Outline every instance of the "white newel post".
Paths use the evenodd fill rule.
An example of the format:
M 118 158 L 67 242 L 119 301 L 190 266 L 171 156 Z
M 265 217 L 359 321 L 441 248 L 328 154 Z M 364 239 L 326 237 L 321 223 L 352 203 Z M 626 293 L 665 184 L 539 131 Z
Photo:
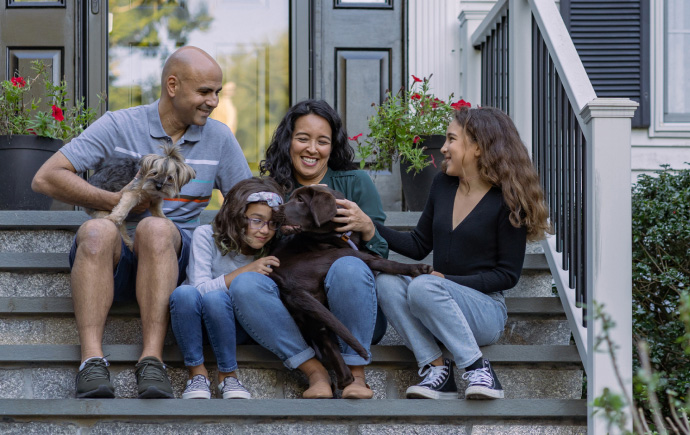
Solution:
M 630 183 L 631 163 L 631 120 L 638 103 L 627 99 L 609 98 L 597 98 L 586 104 L 580 114 L 589 130 L 586 163 L 587 248 L 586 252 L 587 272 L 586 276 L 588 321 L 587 335 L 588 347 L 587 357 L 588 375 L 588 403 L 592 403 L 607 388 L 614 393 L 623 393 L 632 398 L 632 294 L 631 187 Z M 601 322 L 590 320 L 595 313 L 593 300 L 602 305 L 616 325 L 611 334 L 612 340 L 618 347 L 616 354 L 618 369 L 625 386 L 622 390 L 617 380 L 613 366 L 605 345 L 597 352 L 593 351 L 593 345 L 602 331 Z M 588 434 L 605 434 L 609 432 L 602 412 L 592 417 L 592 407 L 588 405 Z M 632 431 L 632 416 L 628 413 L 628 429 Z
M 510 46 L 509 53 L 509 86 L 510 92 L 509 113 L 518 130 L 522 140 L 531 156 L 532 152 L 532 29 L 532 13 L 528 0 L 509 0 L 509 42 Z

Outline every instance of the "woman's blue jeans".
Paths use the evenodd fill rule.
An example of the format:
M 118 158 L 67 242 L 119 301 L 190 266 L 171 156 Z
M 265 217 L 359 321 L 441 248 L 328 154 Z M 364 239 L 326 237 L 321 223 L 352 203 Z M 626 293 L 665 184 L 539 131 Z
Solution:
M 507 312 L 502 292 L 489 295 L 433 275 L 422 275 L 412 279 L 407 276 L 379 274 L 376 281 L 379 304 L 393 327 L 401 336 L 414 355 L 420 368 L 426 365 L 443 355 L 436 338 L 451 352 L 458 367 L 463 368 L 470 365 L 482 356 L 479 347 L 495 343 L 501 337 L 507 318 Z
M 203 350 L 204 338 L 204 331 L 216 357 L 219 372 L 231 372 L 237 370 L 236 351 L 236 345 L 249 341 L 249 336 L 236 322 L 230 298 L 226 291 L 212 291 L 202 295 L 194 286 L 184 285 L 175 289 L 170 297 L 171 325 L 186 366 L 197 366 L 204 362 Z
M 251 337 L 258 343 L 278 356 L 287 368 L 294 369 L 315 356 L 315 352 L 304 340 L 295 322 L 280 299 L 279 289 L 273 280 L 257 272 L 247 272 L 239 275 L 232 281 L 229 291 L 238 321 Z M 371 360 L 370 347 L 376 321 L 377 307 L 374 275 L 363 261 L 355 257 L 342 257 L 334 262 L 325 278 L 325 287 L 328 303 L 332 313 L 346 326 L 369 353 L 369 358 L 364 359 L 339 339 L 340 348 L 346 365 L 357 366 L 369 364 Z

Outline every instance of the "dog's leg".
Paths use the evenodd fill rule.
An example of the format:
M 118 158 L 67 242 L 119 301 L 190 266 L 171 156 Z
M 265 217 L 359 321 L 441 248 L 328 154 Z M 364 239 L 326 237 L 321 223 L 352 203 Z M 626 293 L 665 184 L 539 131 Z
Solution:
M 151 205 L 149 209 L 152 216 L 164 218 L 166 217 L 162 209 L 163 199 L 161 198 L 157 198 L 152 200 Z
M 126 225 L 123 224 L 119 226 L 119 228 L 122 239 L 128 248 L 132 251 L 133 251 L 133 242 L 127 231 Z
M 420 263 L 412 264 L 399 263 L 360 251 L 353 251 L 350 255 L 356 256 L 364 261 L 371 270 L 382 272 L 388 274 L 396 274 L 414 277 L 424 274 L 428 274 L 433 271 L 433 267 L 430 265 Z
M 330 363 L 331 367 L 334 371 L 336 376 L 337 386 L 341 390 L 354 382 L 354 378 L 349 368 L 344 361 L 337 342 L 337 339 L 331 335 L 330 331 L 323 329 L 320 332 L 318 337 L 315 337 L 315 341 L 317 345 L 322 351 L 324 355 L 323 355 Z
M 110 215 L 105 218 L 120 226 L 122 224 L 129 213 L 129 211 L 133 208 L 139 203 L 140 197 L 138 193 L 131 191 L 127 191 L 123 193 L 120 201 L 112 211 Z

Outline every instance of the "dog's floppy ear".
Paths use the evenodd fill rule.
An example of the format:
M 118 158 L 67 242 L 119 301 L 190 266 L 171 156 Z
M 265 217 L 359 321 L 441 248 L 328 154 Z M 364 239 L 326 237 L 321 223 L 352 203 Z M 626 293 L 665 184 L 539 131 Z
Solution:
M 337 209 L 334 196 L 330 192 L 322 191 L 315 191 L 312 198 L 310 205 L 315 224 L 319 227 L 328 222 L 334 217 L 336 216 Z
M 189 182 L 196 177 L 196 172 L 192 167 L 185 163 L 181 162 L 182 163 L 177 165 L 177 173 L 178 191 L 183 186 Z

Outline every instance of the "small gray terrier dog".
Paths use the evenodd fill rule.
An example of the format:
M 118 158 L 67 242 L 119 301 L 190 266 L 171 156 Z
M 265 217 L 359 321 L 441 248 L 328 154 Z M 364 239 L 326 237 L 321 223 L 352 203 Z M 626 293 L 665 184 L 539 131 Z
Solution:
M 152 216 L 165 218 L 162 208 L 164 198 L 173 198 L 178 196 L 181 188 L 196 176 L 195 170 L 184 161 L 184 157 L 176 145 L 166 145 L 161 147 L 164 155 L 152 154 L 145 155 L 138 161 L 131 159 L 114 159 L 100 166 L 88 180 L 91 185 L 110 192 L 122 191 L 122 197 L 120 201 L 112 211 L 97 210 L 86 208 L 85 211 L 93 218 L 105 218 L 116 224 L 126 245 L 132 250 L 133 244 L 123 223 L 132 208 L 147 199 L 151 201 L 150 211 Z

